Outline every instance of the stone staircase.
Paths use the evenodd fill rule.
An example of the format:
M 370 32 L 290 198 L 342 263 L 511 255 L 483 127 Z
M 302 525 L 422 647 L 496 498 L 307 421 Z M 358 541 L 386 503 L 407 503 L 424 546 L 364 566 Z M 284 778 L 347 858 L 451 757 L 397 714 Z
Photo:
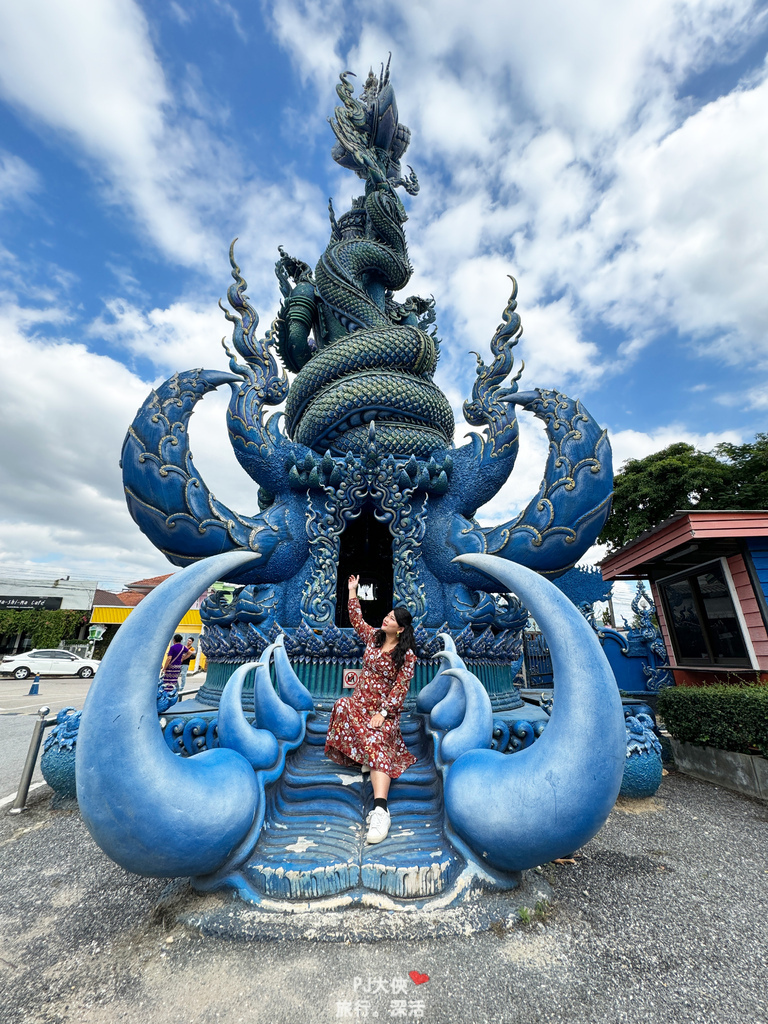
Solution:
M 320 711 L 308 720 L 305 742 L 288 757 L 282 777 L 268 789 L 265 819 L 260 838 L 244 870 L 251 884 L 262 895 L 275 899 L 308 900 L 356 891 L 376 891 L 397 898 L 422 898 L 446 891 L 465 865 L 464 861 L 450 845 L 443 830 L 442 783 L 433 763 L 431 739 L 424 732 L 423 722 L 416 714 L 401 715 L 401 730 L 407 747 L 419 760 L 390 786 L 389 805 L 392 822 L 390 833 L 382 843 L 370 847 L 365 843 L 366 817 L 373 806 L 373 795 L 368 775 L 336 765 L 323 754 L 330 714 Z

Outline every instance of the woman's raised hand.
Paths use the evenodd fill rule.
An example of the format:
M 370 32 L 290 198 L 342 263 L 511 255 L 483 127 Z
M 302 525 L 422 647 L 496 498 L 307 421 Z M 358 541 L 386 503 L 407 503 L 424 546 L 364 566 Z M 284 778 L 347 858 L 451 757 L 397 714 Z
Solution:
M 348 590 L 351 595 L 355 594 L 357 590 L 359 583 L 359 575 L 350 575 L 348 579 Z

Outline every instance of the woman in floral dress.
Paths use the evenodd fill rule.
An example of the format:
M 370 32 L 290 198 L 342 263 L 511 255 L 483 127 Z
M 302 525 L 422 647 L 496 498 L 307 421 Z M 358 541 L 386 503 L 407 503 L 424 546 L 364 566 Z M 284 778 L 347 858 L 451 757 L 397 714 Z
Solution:
M 403 607 L 396 608 L 385 617 L 379 631 L 368 625 L 363 619 L 357 594 L 359 576 L 350 576 L 348 582 L 350 620 L 357 633 L 366 644 L 361 675 L 352 696 L 339 699 L 333 707 L 324 753 L 333 761 L 344 766 L 369 766 L 374 796 L 374 808 L 370 818 L 367 839 L 369 843 L 380 843 L 388 834 L 390 823 L 387 799 L 391 780 L 398 777 L 417 760 L 407 749 L 400 733 L 399 715 L 413 675 L 416 661 L 411 614 Z

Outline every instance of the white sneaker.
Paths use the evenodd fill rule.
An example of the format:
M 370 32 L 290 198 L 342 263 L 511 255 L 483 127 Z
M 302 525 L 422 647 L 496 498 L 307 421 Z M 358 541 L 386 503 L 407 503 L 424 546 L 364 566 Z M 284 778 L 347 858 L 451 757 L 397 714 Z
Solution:
M 366 837 L 368 844 L 377 844 L 384 840 L 388 834 L 390 828 L 391 820 L 389 812 L 380 807 L 376 807 L 371 813 L 370 820 Z

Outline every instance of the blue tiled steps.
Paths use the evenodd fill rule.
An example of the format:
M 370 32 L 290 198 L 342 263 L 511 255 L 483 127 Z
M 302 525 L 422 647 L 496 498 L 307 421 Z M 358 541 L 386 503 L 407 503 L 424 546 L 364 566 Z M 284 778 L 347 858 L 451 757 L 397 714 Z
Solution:
M 319 712 L 308 721 L 306 740 L 288 759 L 282 777 L 268 790 L 265 820 L 261 835 L 245 870 L 256 891 L 275 899 L 312 899 L 357 890 L 373 890 L 400 898 L 421 898 L 441 893 L 448 888 L 464 866 L 464 861 L 451 847 L 443 832 L 442 785 L 434 766 L 430 742 L 417 715 L 402 714 L 401 729 L 405 743 L 419 760 L 392 784 L 388 800 L 392 823 L 389 835 L 383 842 L 372 847 L 365 843 L 366 817 L 374 802 L 369 778 L 356 770 L 340 767 L 326 757 L 323 751 L 330 715 Z

